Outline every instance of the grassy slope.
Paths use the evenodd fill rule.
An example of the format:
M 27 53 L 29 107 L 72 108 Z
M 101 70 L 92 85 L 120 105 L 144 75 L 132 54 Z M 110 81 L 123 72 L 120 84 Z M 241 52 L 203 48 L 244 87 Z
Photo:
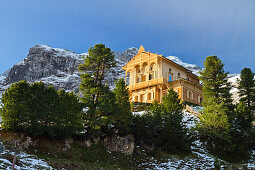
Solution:
M 120 153 L 115 153 L 107 151 L 105 147 L 99 144 L 95 146 L 95 144 L 88 148 L 80 141 L 76 140 L 71 144 L 71 149 L 65 151 L 63 150 L 64 144 L 64 140 L 57 140 L 49 139 L 41 137 L 36 139 L 38 140 L 36 147 L 30 146 L 27 150 L 22 150 L 29 154 L 36 155 L 38 158 L 43 159 L 51 166 L 55 169 L 63 169 L 61 168 L 70 169 L 132 169 L 139 169 L 152 168 L 154 166 L 146 163 L 151 162 L 152 158 L 158 162 L 166 162 L 170 156 L 173 156 L 159 150 L 157 150 L 151 153 L 147 152 L 139 146 L 135 147 L 134 153 L 131 155 L 127 155 Z M 11 148 L 12 144 L 7 142 L 16 139 L 20 136 L 16 133 L 7 132 L 9 133 L 0 136 L 0 140 L 4 143 L 6 148 Z M 9 159 L 12 160 L 13 156 Z

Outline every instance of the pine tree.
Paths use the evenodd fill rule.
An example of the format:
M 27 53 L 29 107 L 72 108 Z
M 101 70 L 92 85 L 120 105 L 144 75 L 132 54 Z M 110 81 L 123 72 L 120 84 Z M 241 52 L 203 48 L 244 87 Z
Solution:
M 31 103 L 32 103 L 31 98 L 32 98 L 30 86 L 26 81 L 21 81 L 18 83 L 12 84 L 5 92 L 2 96 L 1 101 L 2 101 L 1 108 L 1 117 L 3 121 L 1 125 L 2 128 L 6 130 L 21 130 L 21 131 L 29 127 L 30 127 L 30 123 L 27 120 L 27 118 L 32 116 L 33 115 L 30 109 Z
M 145 114 L 141 116 L 135 116 L 134 121 L 135 127 L 133 128 L 133 132 L 135 135 L 136 139 L 150 145 L 154 145 L 166 151 L 173 153 L 182 152 L 186 152 L 190 150 L 190 144 L 191 140 L 189 135 L 187 135 L 187 130 L 184 126 L 182 122 L 183 117 L 182 110 L 182 104 L 178 98 L 178 94 L 171 88 L 168 92 L 163 98 L 162 104 L 154 102 L 147 110 Z
M 210 99 L 210 98 L 214 98 L 219 105 L 222 101 L 224 106 L 228 108 L 229 110 L 233 111 L 234 109 L 232 102 L 233 102 L 230 91 L 231 87 L 231 86 L 227 79 L 228 74 L 229 73 L 224 71 L 224 65 L 221 61 L 217 56 L 208 56 L 205 61 L 204 63 L 205 69 L 203 69 L 200 73 L 200 77 L 199 77 L 203 84 L 203 97 L 204 95 L 203 101 L 203 105 L 206 105 Z
M 254 119 L 254 115 L 251 114 L 251 110 L 250 109 L 244 102 L 240 102 L 237 106 L 235 118 L 236 118 L 234 122 L 234 127 L 240 131 L 249 131 L 252 127 L 252 122 Z
M 201 140 L 205 145 L 209 151 L 223 159 L 231 161 L 235 160 L 242 159 L 247 155 L 251 145 L 249 134 L 242 130 L 247 128 L 247 122 L 250 116 L 245 116 L 247 111 L 247 107 L 241 102 L 236 109 L 235 109 L 231 99 L 230 90 L 231 87 L 227 81 L 227 75 L 223 68 L 223 63 L 215 56 L 209 56 L 204 63 L 205 69 L 199 73 L 201 74 L 200 78 L 203 83 L 203 92 L 204 100 L 203 105 L 204 109 L 200 118 L 200 122 L 198 122 L 196 126 Z M 249 120 L 249 124 L 251 124 Z
M 122 78 L 115 82 L 116 87 L 113 91 L 115 95 L 116 101 L 116 103 L 118 107 L 118 112 L 115 117 L 115 123 L 118 128 L 124 132 L 121 133 L 125 133 L 129 132 L 132 121 L 132 115 L 130 102 L 129 97 L 129 92 L 126 86 L 125 82 L 123 78 Z
M 161 133 L 161 145 L 165 145 L 165 148 L 167 151 L 174 152 L 177 150 L 185 150 L 185 151 L 189 150 L 190 145 L 189 145 L 188 141 L 187 130 L 184 126 L 182 122 L 183 116 L 182 111 L 183 107 L 181 103 L 180 99 L 178 99 L 178 94 L 171 88 L 170 88 L 167 94 L 163 97 L 162 106 L 163 127 L 164 127 Z
M 200 135 L 205 135 L 201 137 L 204 139 L 206 135 L 207 136 L 211 139 L 214 139 L 210 141 L 211 143 L 216 142 L 218 138 L 224 140 L 226 136 L 228 139 L 230 125 L 228 122 L 227 111 L 226 107 L 224 107 L 223 103 L 218 104 L 218 102 L 212 98 L 208 101 L 208 105 L 203 109 L 203 112 L 200 118 L 200 122 L 198 122 L 197 127 L 198 127 L 200 131 Z M 214 134 L 214 138 L 213 136 Z
M 104 84 L 104 80 L 106 72 L 109 68 L 115 67 L 116 63 L 113 53 L 110 48 L 105 47 L 105 45 L 101 44 L 96 44 L 95 46 L 90 48 L 88 52 L 90 54 L 84 58 L 84 63 L 79 66 L 78 69 L 81 73 L 80 77 L 81 79 L 80 90 L 83 95 L 81 99 L 82 101 L 88 109 L 85 118 L 87 122 L 91 129 L 100 129 L 103 124 L 104 120 L 107 120 L 107 117 L 112 114 L 111 111 L 105 112 L 107 111 L 103 109 L 105 106 L 104 102 L 108 101 L 107 97 L 111 94 L 109 88 Z
M 37 82 L 31 85 L 24 81 L 19 82 L 11 85 L 5 92 L 2 97 L 2 104 L 1 115 L 3 120 L 2 127 L 4 130 L 21 131 L 34 136 L 39 136 L 43 135 L 53 137 L 62 138 L 69 137 L 80 132 L 83 128 L 82 121 L 82 109 L 81 104 L 76 96 L 72 93 L 66 93 L 63 89 L 58 92 L 53 86 L 47 87 L 41 82 Z
M 255 85 L 254 74 L 251 70 L 250 68 L 245 68 L 241 71 L 240 80 L 238 83 L 238 86 L 240 101 L 244 102 L 245 105 L 249 108 L 251 112 L 254 111 L 255 107 Z
M 204 95 L 203 105 L 204 109 L 200 118 L 200 122 L 197 123 L 196 127 L 199 133 L 200 140 L 205 144 L 209 151 L 220 156 L 224 155 L 228 152 L 228 148 L 232 145 L 231 142 L 230 128 L 233 117 L 233 113 L 234 109 L 232 102 L 230 91 L 231 87 L 227 80 L 227 74 L 224 70 L 224 65 L 221 61 L 217 56 L 208 56 L 204 62 L 205 67 L 200 73 L 200 77 L 199 77 L 203 84 L 203 97 Z

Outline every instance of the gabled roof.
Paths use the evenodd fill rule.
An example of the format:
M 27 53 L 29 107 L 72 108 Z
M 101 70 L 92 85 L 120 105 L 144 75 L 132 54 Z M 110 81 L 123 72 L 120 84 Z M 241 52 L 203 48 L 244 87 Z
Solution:
M 184 67 L 165 57 L 162 55 L 156 55 L 159 57 L 177 66 L 181 68 L 186 71 L 189 75 L 197 77 L 197 75 L 193 74 L 192 71 L 191 71 Z M 133 59 L 134 58 L 138 55 L 143 52 L 148 53 L 152 53 L 150 52 L 145 51 L 144 47 L 141 45 L 139 49 L 137 54 L 127 63 L 126 64 L 126 65 L 121 68 L 124 69 L 124 67 L 130 63 Z M 154 54 L 153 52 L 152 54 Z

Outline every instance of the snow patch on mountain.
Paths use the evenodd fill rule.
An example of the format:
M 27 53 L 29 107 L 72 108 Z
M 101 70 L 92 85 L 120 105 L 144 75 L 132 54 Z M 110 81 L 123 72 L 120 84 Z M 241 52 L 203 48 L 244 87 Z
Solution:
M 228 83 L 229 81 L 232 87 L 230 91 L 230 92 L 232 95 L 233 102 L 236 103 L 238 102 L 240 98 L 239 97 L 238 91 L 239 93 L 239 91 L 237 87 L 238 87 L 238 80 L 240 80 L 240 74 L 229 74 L 228 77 Z
M 53 48 L 47 45 L 37 45 L 34 47 L 38 48 L 42 48 L 45 51 L 50 51 L 55 53 L 58 58 L 58 56 L 63 57 L 69 57 L 80 60 L 81 58 L 82 60 L 82 56 L 71 51 L 67 49 L 55 48 Z M 87 53 L 83 53 L 83 55 L 85 54 Z
M 198 76 L 199 76 L 199 71 L 203 70 L 198 66 L 194 64 L 184 63 L 179 57 L 173 56 L 169 56 L 167 57 L 166 58 L 186 68 L 191 71 L 192 71 L 192 73 Z

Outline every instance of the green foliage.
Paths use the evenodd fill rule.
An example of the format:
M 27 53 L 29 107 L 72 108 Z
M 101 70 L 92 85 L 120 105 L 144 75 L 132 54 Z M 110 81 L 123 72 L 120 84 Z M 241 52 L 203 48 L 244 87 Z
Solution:
M 201 74 L 200 78 L 203 82 L 203 93 L 204 99 L 203 103 L 204 109 L 202 114 L 200 118 L 200 122 L 197 123 L 196 128 L 198 130 L 199 134 L 201 140 L 210 152 L 218 156 L 223 159 L 230 161 L 245 159 L 249 152 L 251 148 L 251 138 L 247 130 L 251 127 L 252 116 L 250 110 L 247 106 L 253 102 L 250 96 L 247 96 L 248 92 L 247 91 L 251 92 L 253 89 L 248 87 L 250 83 L 254 83 L 253 80 L 253 74 L 249 69 L 245 69 L 242 71 L 241 80 L 239 84 L 239 90 L 241 90 L 242 100 L 248 102 L 246 101 L 250 100 L 249 104 L 239 103 L 236 109 L 232 103 L 230 92 L 231 87 L 227 81 L 227 73 L 224 72 L 223 66 L 224 66 L 220 59 L 215 56 L 209 56 L 204 63 L 205 69 L 199 73 Z
M 147 111 L 147 113 L 141 116 L 136 116 L 134 119 L 135 128 L 134 126 L 134 132 L 136 139 L 143 142 L 147 144 L 154 145 L 168 152 L 189 151 L 190 147 L 190 142 L 188 134 L 187 136 L 187 131 L 184 127 L 182 123 L 183 116 L 182 113 L 182 106 L 178 98 L 178 94 L 171 89 L 167 93 L 163 98 L 163 104 L 153 103 Z
M 238 80 L 238 85 L 239 95 L 241 103 L 239 103 L 237 110 L 239 116 L 237 118 L 241 118 L 242 120 L 245 116 L 246 124 L 248 125 L 242 125 L 251 127 L 251 124 L 254 119 L 255 101 L 255 85 L 254 74 L 251 70 L 250 68 L 245 68 L 241 71 L 240 80 L 239 82 Z M 241 113 L 245 114 L 240 117 L 240 113 Z M 242 121 L 241 119 L 240 121 Z
M 123 78 L 122 78 L 115 82 L 116 87 L 113 92 L 114 92 L 116 100 L 116 103 L 118 107 L 117 113 L 115 116 L 115 125 L 117 129 L 118 129 L 124 134 L 130 131 L 130 127 L 132 123 L 132 116 L 131 107 L 129 99 L 129 92 L 126 86 L 125 82 Z
M 96 131 L 100 130 L 102 126 L 105 126 L 110 123 L 109 116 L 115 113 L 115 99 L 114 95 L 104 83 L 104 78 L 107 70 L 111 68 L 111 67 L 115 67 L 116 63 L 113 53 L 110 48 L 105 47 L 105 45 L 101 44 L 96 44 L 95 46 L 90 48 L 88 52 L 90 52 L 88 56 L 84 57 L 84 63 L 79 66 L 78 69 L 81 73 L 80 77 L 81 77 L 80 91 L 81 91 L 83 95 L 81 99 L 87 109 L 86 113 L 84 118 L 89 129 L 95 132 Z
M 66 93 L 63 89 L 58 92 L 52 87 L 47 87 L 41 82 L 35 83 L 31 85 L 24 81 L 19 82 L 11 85 L 5 92 L 2 96 L 2 104 L 1 115 L 3 120 L 2 124 L 2 128 L 5 130 L 22 131 L 35 136 L 46 135 L 52 137 L 67 137 L 77 133 L 82 130 L 82 116 L 81 112 L 82 110 L 82 106 L 79 102 L 77 97 L 72 93 Z
M 250 68 L 245 68 L 241 71 L 240 80 L 238 83 L 238 86 L 240 101 L 244 102 L 245 105 L 249 107 L 253 110 L 254 110 L 255 104 L 255 87 L 254 74 L 251 70 Z
M 208 150 L 212 153 L 217 155 L 221 153 L 226 154 L 225 152 L 231 144 L 230 127 L 229 122 L 228 124 L 227 110 L 223 105 L 223 103 L 218 104 L 216 100 L 210 99 L 212 100 L 206 101 L 208 102 L 206 106 L 203 111 L 203 113 L 200 118 L 200 120 L 196 126 L 196 130 L 197 129 L 199 133 L 200 139 L 206 146 Z
M 215 99 L 217 103 L 219 103 L 223 102 L 224 106 L 233 111 L 233 106 L 230 92 L 231 86 L 229 82 L 227 81 L 227 77 L 228 73 L 225 72 L 223 67 L 225 66 L 217 56 L 208 56 L 204 62 L 205 69 L 203 69 L 200 73 L 200 79 L 203 83 L 203 106 L 207 104 L 207 103 L 211 98 Z
M 233 126 L 238 129 L 242 131 L 250 131 L 248 130 L 252 128 L 252 121 L 254 120 L 254 116 L 252 115 L 249 107 L 245 105 L 245 103 L 244 102 L 240 102 L 237 106 L 235 117 L 234 124 Z
M 204 108 L 203 113 L 200 118 L 200 122 L 199 126 L 203 126 L 205 128 L 218 131 L 225 130 L 227 130 L 229 127 L 228 119 L 227 114 L 227 110 L 223 105 L 223 103 L 218 104 L 215 100 L 211 99 L 208 103 L 207 107 Z

